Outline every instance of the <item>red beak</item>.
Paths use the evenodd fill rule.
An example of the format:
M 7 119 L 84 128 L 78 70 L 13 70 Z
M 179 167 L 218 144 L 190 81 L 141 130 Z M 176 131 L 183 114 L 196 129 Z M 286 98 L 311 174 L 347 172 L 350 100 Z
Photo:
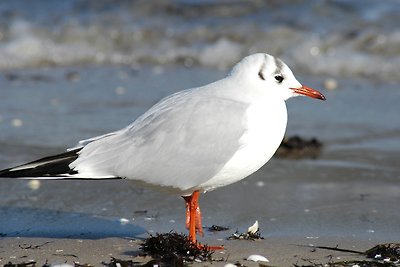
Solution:
M 322 100 L 326 100 L 325 96 L 323 94 L 316 90 L 309 87 L 303 85 L 302 87 L 298 88 L 291 88 L 295 93 L 307 96 L 313 98 Z

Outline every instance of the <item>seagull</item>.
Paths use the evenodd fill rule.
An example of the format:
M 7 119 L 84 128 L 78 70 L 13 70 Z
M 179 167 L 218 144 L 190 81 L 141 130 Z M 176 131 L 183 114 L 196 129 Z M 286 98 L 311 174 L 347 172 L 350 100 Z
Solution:
M 147 186 L 182 196 L 186 205 L 186 226 L 189 231 L 189 239 L 194 245 L 199 245 L 196 234 L 203 235 L 200 207 L 198 201 L 200 194 L 242 180 L 259 169 L 270 160 L 283 140 L 287 124 L 287 111 L 285 101 L 296 96 L 307 96 L 315 99 L 326 100 L 322 93 L 299 83 L 287 65 L 280 59 L 265 53 L 258 53 L 245 57 L 235 65 L 227 77 L 207 85 L 178 92 L 164 98 L 129 125 L 123 129 L 81 141 L 74 147 L 61 154 L 51 156 L 0 171 L 0 177 L 34 179 L 125 179 L 138 181 Z

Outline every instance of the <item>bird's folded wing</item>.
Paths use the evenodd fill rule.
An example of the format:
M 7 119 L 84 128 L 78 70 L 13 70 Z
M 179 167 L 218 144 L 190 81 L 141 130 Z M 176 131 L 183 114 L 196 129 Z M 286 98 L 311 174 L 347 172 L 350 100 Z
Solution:
M 142 181 L 154 185 L 172 187 L 182 190 L 190 189 L 212 178 L 229 160 L 241 146 L 240 139 L 246 130 L 246 112 L 248 105 L 241 102 L 216 97 L 190 96 L 191 91 L 184 91 L 164 99 L 126 128 L 122 130 L 89 143 L 80 151 L 78 159 L 69 166 L 80 173 L 78 175 L 89 176 L 105 176 L 109 175 Z

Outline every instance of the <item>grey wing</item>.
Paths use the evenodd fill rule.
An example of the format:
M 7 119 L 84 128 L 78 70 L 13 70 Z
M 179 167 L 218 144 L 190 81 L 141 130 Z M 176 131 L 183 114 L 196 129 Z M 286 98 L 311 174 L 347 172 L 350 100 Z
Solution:
M 185 91 L 163 100 L 140 117 L 131 125 L 116 134 L 97 140 L 86 145 L 82 150 L 78 159 L 69 166 L 81 173 L 90 173 L 101 176 L 112 175 L 141 181 L 155 185 L 172 187 L 182 190 L 187 190 L 201 184 L 210 179 L 224 166 L 240 147 L 240 138 L 246 132 L 245 114 L 248 107 L 247 104 L 227 99 L 215 97 L 191 96 L 191 91 Z

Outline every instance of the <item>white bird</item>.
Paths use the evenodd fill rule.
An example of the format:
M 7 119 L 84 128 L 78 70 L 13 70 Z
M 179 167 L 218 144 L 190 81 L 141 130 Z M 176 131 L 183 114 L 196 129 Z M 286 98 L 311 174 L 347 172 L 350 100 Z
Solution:
M 48 157 L 15 167 L 0 171 L 0 177 L 52 179 L 102 179 L 123 178 L 139 181 L 144 184 L 181 195 L 186 200 L 186 225 L 189 230 L 189 240 L 197 245 L 196 232 L 202 234 L 201 216 L 198 200 L 200 192 L 210 191 L 222 186 L 228 185 L 245 178 L 259 169 L 273 156 L 283 139 L 287 123 L 287 112 L 285 101 L 292 97 L 302 95 L 318 99 L 325 100 L 324 96 L 318 91 L 302 85 L 298 82 L 289 68 L 283 61 L 270 55 L 259 53 L 246 57 L 236 64 L 228 76 L 220 80 L 204 86 L 180 91 L 163 99 L 138 118 L 131 124 L 120 130 L 82 141 L 75 147 L 62 154 Z

